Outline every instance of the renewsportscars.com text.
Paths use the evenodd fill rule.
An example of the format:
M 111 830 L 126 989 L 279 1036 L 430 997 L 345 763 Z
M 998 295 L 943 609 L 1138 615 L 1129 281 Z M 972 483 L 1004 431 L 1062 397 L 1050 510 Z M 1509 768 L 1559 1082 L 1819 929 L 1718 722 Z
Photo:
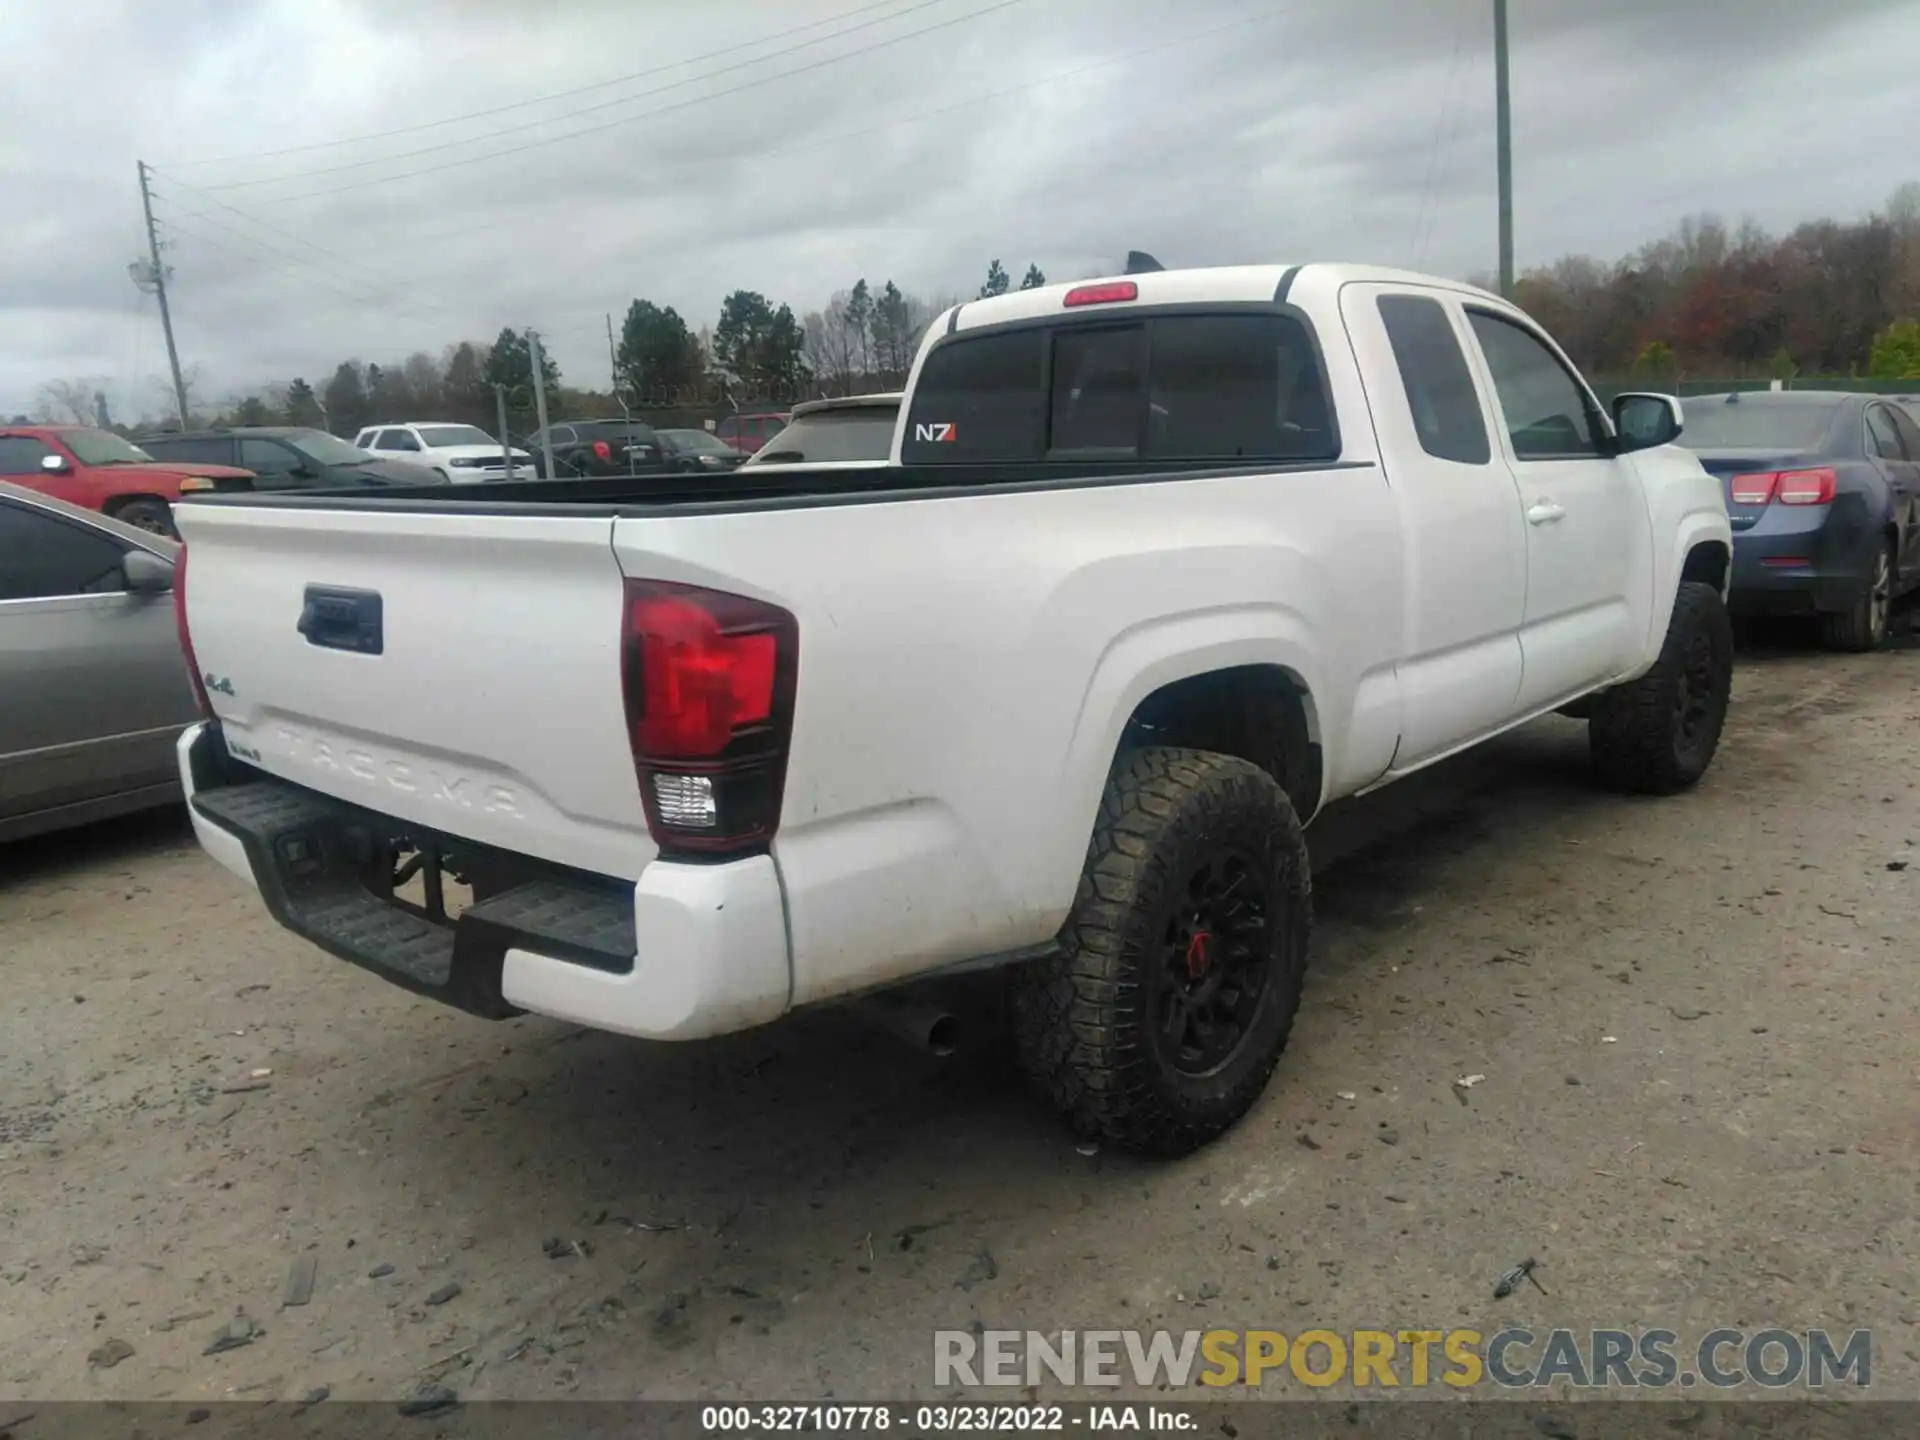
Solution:
M 1872 1332 L 1857 1329 L 1838 1341 L 1823 1330 L 1714 1328 L 1690 1343 L 1668 1328 L 1535 1331 L 1511 1326 L 1490 1334 L 1468 1329 L 1353 1330 L 1308 1329 L 1290 1335 L 1274 1330 L 1024 1332 L 1004 1330 L 934 1332 L 934 1385 L 1019 1387 L 1049 1383 L 1095 1387 L 1306 1385 L 1318 1389 L 1348 1381 L 1358 1387 L 1540 1388 L 1559 1381 L 1581 1388 L 1693 1388 L 1870 1386 L 1872 1377 Z

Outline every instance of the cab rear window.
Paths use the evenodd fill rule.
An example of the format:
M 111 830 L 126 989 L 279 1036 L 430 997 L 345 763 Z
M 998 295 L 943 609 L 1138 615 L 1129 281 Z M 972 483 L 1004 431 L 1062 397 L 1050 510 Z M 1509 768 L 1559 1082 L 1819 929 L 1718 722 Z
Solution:
M 928 355 L 916 387 L 902 448 L 905 464 L 1011 461 L 1304 461 L 1337 457 L 1340 443 L 1317 350 L 1305 322 L 1291 313 L 1168 313 L 1128 320 L 1023 327 L 944 341 Z

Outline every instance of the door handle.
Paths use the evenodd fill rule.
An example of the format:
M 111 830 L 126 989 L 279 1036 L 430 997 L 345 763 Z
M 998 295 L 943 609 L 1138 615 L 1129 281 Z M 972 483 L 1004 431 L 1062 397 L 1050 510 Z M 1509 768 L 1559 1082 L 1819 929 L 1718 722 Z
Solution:
M 1564 517 L 1565 509 L 1550 501 L 1540 501 L 1529 507 L 1525 515 L 1529 523 L 1537 526 L 1558 521 Z

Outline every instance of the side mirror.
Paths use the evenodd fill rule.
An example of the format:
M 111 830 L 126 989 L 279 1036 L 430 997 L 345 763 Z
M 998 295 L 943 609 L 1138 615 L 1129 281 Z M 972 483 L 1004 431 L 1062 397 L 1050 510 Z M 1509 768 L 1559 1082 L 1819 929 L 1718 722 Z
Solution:
M 73 468 L 71 464 L 63 455 L 49 453 L 41 458 L 40 469 L 44 472 L 54 474 L 62 474 L 70 472 Z
M 131 549 L 123 557 L 122 571 L 127 590 L 139 594 L 157 594 L 171 591 L 174 584 L 174 566 L 172 562 L 143 549 Z
M 1679 397 L 1654 393 L 1623 393 L 1614 398 L 1612 410 L 1617 439 L 1616 453 L 1625 454 L 1669 444 L 1678 438 L 1684 427 L 1682 405 Z

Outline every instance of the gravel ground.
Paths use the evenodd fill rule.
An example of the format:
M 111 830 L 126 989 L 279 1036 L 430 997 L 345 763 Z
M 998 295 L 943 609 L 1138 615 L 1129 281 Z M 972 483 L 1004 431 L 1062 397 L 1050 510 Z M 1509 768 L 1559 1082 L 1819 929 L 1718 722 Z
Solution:
M 991 1025 L 962 1056 L 936 1062 L 830 1012 L 697 1047 L 652 1047 L 533 1018 L 492 1025 L 412 998 L 285 935 L 170 814 L 0 850 L 0 1385 L 8 1400 L 274 1397 L 395 1398 L 436 1380 L 469 1397 L 928 1397 L 935 1328 L 1416 1328 L 1587 1325 L 1874 1327 L 1876 1394 L 1919 1397 L 1920 1055 L 1912 972 L 1920 882 L 1914 765 L 1920 650 L 1834 658 L 1791 645 L 1742 654 L 1728 736 L 1705 784 L 1674 801 L 1621 800 L 1586 783 L 1584 726 L 1553 719 L 1327 818 L 1313 828 L 1318 914 L 1313 974 L 1291 1048 L 1261 1104 L 1226 1140 L 1177 1165 L 1087 1153 L 1021 1093 Z M 1491 1300 L 1494 1277 L 1529 1255 L 1546 1290 Z M 311 1300 L 284 1307 L 291 1267 L 312 1261 Z M 238 1310 L 247 1343 L 204 1354 Z

